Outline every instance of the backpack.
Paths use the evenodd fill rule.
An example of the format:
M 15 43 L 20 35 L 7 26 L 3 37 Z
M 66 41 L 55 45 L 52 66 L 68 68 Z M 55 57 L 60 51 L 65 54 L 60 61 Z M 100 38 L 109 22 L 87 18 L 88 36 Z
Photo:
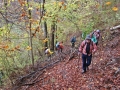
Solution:
M 92 42 L 97 43 L 97 39 L 95 35 L 93 33 L 92 39 L 91 37 Z
M 100 36 L 100 33 L 95 32 L 94 35 L 96 38 L 98 40 Z
M 87 56 L 90 52 L 90 46 L 91 44 L 93 47 L 93 41 L 91 39 L 90 45 L 87 46 L 86 45 L 86 50 Z M 83 47 L 87 44 L 86 40 Z
M 56 48 L 58 48 L 60 43 L 58 42 L 57 41 Z

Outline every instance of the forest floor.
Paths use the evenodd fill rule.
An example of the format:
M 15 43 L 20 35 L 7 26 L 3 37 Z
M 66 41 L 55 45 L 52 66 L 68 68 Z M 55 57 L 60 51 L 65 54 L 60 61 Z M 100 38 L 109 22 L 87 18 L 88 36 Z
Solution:
M 120 30 L 118 30 L 117 33 L 112 33 L 109 40 L 102 42 L 101 40 L 99 43 L 97 52 L 93 55 L 92 62 L 87 72 L 83 74 L 81 74 L 82 68 L 82 64 L 81 55 L 80 53 L 80 57 L 78 56 L 68 61 L 68 57 L 66 54 L 66 59 L 64 60 L 62 60 L 51 67 L 44 69 L 44 73 L 43 71 L 42 74 L 38 74 L 42 72 L 41 71 L 35 76 L 33 77 L 35 78 L 37 77 L 36 81 L 32 80 L 35 81 L 31 83 L 27 81 L 28 83 L 29 84 L 24 84 L 20 86 L 16 89 L 13 90 L 120 90 Z M 64 47 L 69 49 L 71 47 L 66 46 Z

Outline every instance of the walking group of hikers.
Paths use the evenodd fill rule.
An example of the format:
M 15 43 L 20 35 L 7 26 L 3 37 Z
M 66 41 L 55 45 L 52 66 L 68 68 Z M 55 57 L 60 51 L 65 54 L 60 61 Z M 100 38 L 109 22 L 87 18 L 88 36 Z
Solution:
M 100 36 L 100 30 L 96 30 L 94 31 L 88 35 L 87 36 L 85 39 L 86 40 L 83 40 L 79 48 L 79 52 L 82 53 L 82 73 L 85 73 L 88 69 L 89 71 L 89 67 L 91 63 L 92 58 L 92 54 L 94 54 L 96 52 L 98 43 Z M 62 52 L 64 47 L 63 46 L 63 42 L 57 42 L 55 46 L 56 50 L 58 53 Z M 77 37 L 73 36 L 70 42 L 71 42 L 71 47 L 74 48 L 75 46 L 76 38 Z M 54 52 L 51 52 L 49 48 L 46 48 L 45 50 L 45 54 L 49 57 L 51 57 L 51 54 Z
M 63 42 L 57 42 L 55 46 L 55 50 L 59 53 L 63 51 L 64 45 L 63 47 Z M 46 54 L 48 58 L 51 58 L 51 55 L 54 53 L 50 50 L 51 49 L 46 47 L 45 50 L 45 56 Z

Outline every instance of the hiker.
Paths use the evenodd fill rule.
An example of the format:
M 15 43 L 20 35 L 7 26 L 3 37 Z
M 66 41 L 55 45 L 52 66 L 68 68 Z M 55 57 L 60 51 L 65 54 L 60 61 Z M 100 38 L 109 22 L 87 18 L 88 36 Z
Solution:
M 75 46 L 76 38 L 74 35 L 71 40 L 72 48 L 76 47 Z
M 98 49 L 97 48 L 96 44 L 92 42 L 90 35 L 89 34 L 86 38 L 81 44 L 79 48 L 79 50 L 82 54 L 82 65 L 83 63 L 82 70 L 83 68 L 82 73 L 85 73 L 87 68 L 88 71 L 89 69 L 89 65 L 91 64 L 92 54 L 92 53 L 96 53 L 94 52 Z
M 92 42 L 96 44 L 98 42 L 96 37 L 94 33 L 95 33 L 95 31 L 91 33 L 90 34 L 90 35 Z
M 53 52 L 52 53 L 50 49 L 46 47 L 45 50 L 45 55 L 47 55 L 48 59 L 50 58 L 51 60 L 51 54 L 52 56 Z
M 62 52 L 63 48 L 63 42 L 57 42 L 56 45 L 56 50 L 59 52 L 57 53 Z
M 100 30 L 96 30 L 94 33 L 95 36 L 97 40 L 96 45 L 98 45 L 98 43 L 100 36 Z
M 56 51 L 59 50 L 59 42 L 57 42 L 55 46 Z
M 62 52 L 64 47 L 63 45 L 63 41 L 59 43 L 59 48 L 60 52 Z

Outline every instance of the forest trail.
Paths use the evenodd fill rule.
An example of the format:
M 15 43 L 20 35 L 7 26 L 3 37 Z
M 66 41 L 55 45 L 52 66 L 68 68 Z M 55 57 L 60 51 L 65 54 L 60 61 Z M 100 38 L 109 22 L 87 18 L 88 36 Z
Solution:
M 34 83 L 21 85 L 18 90 L 120 90 L 120 47 L 120 36 L 119 38 L 120 33 L 120 31 L 119 31 L 119 35 L 113 34 L 114 38 L 112 38 L 109 42 L 105 43 L 106 41 L 102 43 L 102 41 L 99 43 L 97 52 L 93 55 L 92 64 L 91 64 L 89 69 L 85 74 L 81 74 L 82 66 L 81 53 L 80 55 L 80 59 L 78 56 L 73 58 L 73 59 L 68 61 L 68 57 L 65 59 L 49 68 L 45 69 L 43 73 L 37 77 L 37 81 Z M 26 82 L 29 83 L 31 82 Z

